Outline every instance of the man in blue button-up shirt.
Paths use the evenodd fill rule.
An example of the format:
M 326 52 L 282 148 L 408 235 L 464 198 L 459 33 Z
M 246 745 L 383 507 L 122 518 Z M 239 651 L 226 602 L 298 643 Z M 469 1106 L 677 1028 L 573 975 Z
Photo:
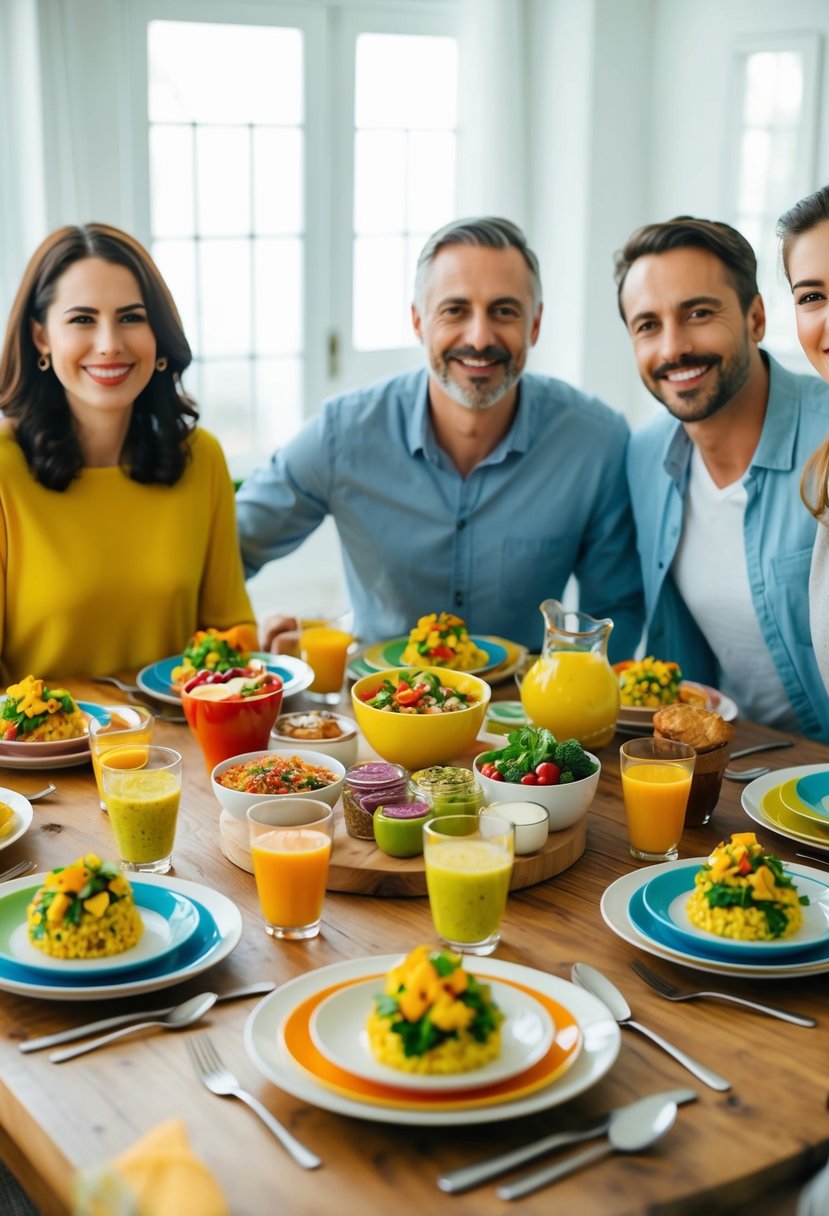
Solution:
M 620 307 L 644 384 L 667 410 L 631 437 L 628 469 L 646 597 L 648 652 L 679 663 L 686 677 L 713 685 L 735 699 L 743 716 L 829 741 L 829 703 L 810 642 L 808 599 L 809 570 L 816 523 L 799 498 L 802 467 L 829 429 L 829 389 L 820 379 L 790 373 L 758 347 L 765 330 L 764 304 L 757 290 L 755 257 L 744 237 L 728 225 L 684 217 L 635 231 L 617 258 L 616 271 Z
M 486 219 L 451 224 L 431 237 L 419 259 L 412 313 L 414 328 L 425 349 L 430 367 L 325 401 L 320 413 L 241 488 L 236 501 L 242 549 L 248 573 L 296 548 L 331 513 L 338 528 L 357 635 L 366 642 L 404 635 L 422 614 L 451 610 L 464 618 L 473 633 L 500 635 L 538 650 L 544 637 L 539 602 L 561 596 L 571 573 L 578 578 L 582 610 L 616 621 L 610 644 L 617 659 L 632 654 L 641 632 L 643 604 L 624 463 L 629 430 L 623 418 L 596 400 L 559 381 L 524 373 L 527 353 L 538 337 L 542 308 L 538 263 L 519 229 L 506 220 Z

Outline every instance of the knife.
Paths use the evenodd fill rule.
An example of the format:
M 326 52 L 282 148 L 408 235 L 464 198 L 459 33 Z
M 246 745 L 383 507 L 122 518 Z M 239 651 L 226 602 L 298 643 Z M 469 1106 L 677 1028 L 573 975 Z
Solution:
M 446 1193 L 456 1194 L 468 1190 L 540 1156 L 560 1148 L 597 1137 L 607 1132 L 614 1117 L 636 1103 L 630 1103 L 590 1120 L 577 1129 L 555 1133 L 524 1146 L 474 1164 L 450 1171 L 436 1179 L 438 1187 Z M 692 1089 L 682 1088 L 659 1094 L 666 1101 L 672 1101 L 678 1105 L 696 1100 L 698 1094 Z
M 116 1027 L 164 1016 L 176 1006 L 170 1006 L 162 1009 L 147 1010 L 115 1016 L 64 1031 L 19 1043 L 19 1050 L 25 1054 L 69 1042 Z M 264 981 L 227 991 L 217 997 L 216 1003 L 269 993 L 276 987 L 275 983 Z

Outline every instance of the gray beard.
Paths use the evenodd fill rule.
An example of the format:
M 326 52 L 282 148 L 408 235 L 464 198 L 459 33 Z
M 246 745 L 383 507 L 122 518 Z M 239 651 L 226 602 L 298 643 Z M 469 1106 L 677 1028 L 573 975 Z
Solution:
M 504 380 L 499 385 L 483 386 L 479 389 L 464 387 L 450 375 L 447 365 L 432 369 L 442 388 L 453 401 L 472 411 L 483 412 L 497 405 L 517 384 L 522 372 L 511 362 L 507 365 Z

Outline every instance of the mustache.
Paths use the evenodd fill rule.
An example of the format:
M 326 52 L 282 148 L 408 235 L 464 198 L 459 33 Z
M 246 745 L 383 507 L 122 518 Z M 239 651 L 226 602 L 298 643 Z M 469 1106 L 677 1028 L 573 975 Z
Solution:
M 677 360 L 664 363 L 654 370 L 652 374 L 654 378 L 663 378 L 672 372 L 691 367 L 710 367 L 722 362 L 719 357 L 711 355 L 700 355 L 696 356 L 686 355 Z
M 506 363 L 510 361 L 510 353 L 503 348 L 495 346 L 489 346 L 480 351 L 470 347 L 459 347 L 449 349 L 445 354 L 445 359 L 458 358 L 471 358 Z

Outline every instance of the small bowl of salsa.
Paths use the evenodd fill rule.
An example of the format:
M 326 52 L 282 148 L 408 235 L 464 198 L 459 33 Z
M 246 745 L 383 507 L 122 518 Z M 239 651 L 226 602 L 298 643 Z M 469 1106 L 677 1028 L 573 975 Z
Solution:
M 282 748 L 241 754 L 219 763 L 212 771 L 211 780 L 213 791 L 222 808 L 239 821 L 245 821 L 248 808 L 265 799 L 283 796 L 304 797 L 322 801 L 333 807 L 339 798 L 346 770 L 343 764 L 334 758 L 313 750 L 294 748 Z

